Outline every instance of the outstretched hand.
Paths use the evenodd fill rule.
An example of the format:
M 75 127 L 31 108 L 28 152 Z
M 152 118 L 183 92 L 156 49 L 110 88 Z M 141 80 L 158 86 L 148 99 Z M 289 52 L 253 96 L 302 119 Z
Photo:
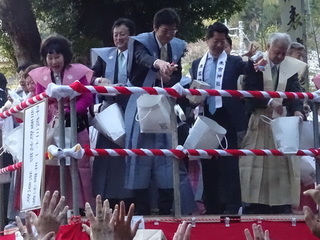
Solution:
M 134 204 L 130 205 L 128 213 L 126 218 L 125 203 L 121 200 L 120 205 L 119 214 L 117 214 L 115 222 L 115 234 L 114 239 L 117 240 L 132 240 L 135 236 L 139 226 L 141 220 L 136 222 L 133 228 L 131 228 L 131 222 L 134 212 Z M 119 208 L 117 204 L 116 209 Z
M 93 240 L 114 240 L 114 229 L 116 217 L 118 213 L 118 209 L 116 208 L 112 215 L 112 209 L 110 209 L 109 201 L 105 200 L 102 205 L 102 200 L 100 195 L 97 195 L 96 200 L 96 216 L 95 216 L 89 203 L 88 202 L 85 204 L 86 216 L 89 219 L 90 223 L 90 227 L 84 224 L 82 225 L 86 232 L 90 235 L 90 239 Z
M 190 240 L 191 232 L 192 225 L 189 222 L 189 224 L 185 221 L 184 221 L 180 224 L 179 224 L 178 228 L 174 235 L 173 240 Z
M 86 202 L 86 216 L 90 222 L 90 227 L 84 224 L 83 225 L 84 230 L 90 235 L 90 240 L 131 240 L 135 237 L 140 221 L 136 222 L 133 228 L 131 228 L 131 222 L 134 212 L 134 204 L 131 204 L 128 213 L 126 217 L 125 205 L 123 201 L 120 202 L 120 207 L 117 203 L 113 212 L 110 208 L 108 200 L 105 200 L 102 206 L 102 200 L 100 194 L 96 198 L 96 217 L 93 213 L 90 204 Z
M 31 219 L 30 214 L 27 214 L 26 217 L 25 222 L 26 220 L 26 227 L 24 227 L 20 218 L 20 217 L 17 216 L 16 218 L 16 222 L 20 233 L 24 240 L 49 240 L 55 237 L 55 232 L 52 231 L 48 233 L 42 238 L 39 237 L 33 232 Z
M 259 46 L 257 46 L 253 43 L 250 43 L 250 44 L 248 52 L 245 53 L 241 56 L 246 56 L 250 58 L 255 55 L 257 51 L 259 48 Z
M 316 186 L 315 189 L 310 189 L 303 192 L 304 195 L 306 196 L 310 196 L 314 201 L 317 205 L 320 205 L 320 184 Z
M 305 206 L 303 207 L 304 217 L 305 221 L 307 225 L 313 234 L 319 238 L 320 238 L 320 222 L 318 222 L 318 218 L 312 211 L 309 207 Z M 317 205 L 320 205 L 320 185 L 317 185 L 315 189 L 310 189 L 304 192 L 303 194 L 312 198 Z
M 159 69 L 159 72 L 162 78 L 164 83 L 166 83 L 170 80 L 170 76 L 172 75 L 174 71 L 178 71 L 177 70 L 178 65 L 170 63 L 160 59 L 157 59 L 155 64 L 158 69 Z
M 29 212 L 31 218 L 41 240 L 48 233 L 52 231 L 57 233 L 61 224 L 62 225 L 65 223 L 67 214 L 68 206 L 65 206 L 65 198 L 63 195 L 60 199 L 58 203 L 59 192 L 55 190 L 51 197 L 50 191 L 46 191 L 43 199 L 39 216 L 38 216 L 33 212 Z
M 67 214 L 68 206 L 65 206 L 65 197 L 62 196 L 58 202 L 59 191 L 56 191 L 51 195 L 50 191 L 47 191 L 44 196 L 42 201 L 41 208 L 39 216 L 37 216 L 33 211 L 29 211 L 26 216 L 26 230 L 24 227 L 19 217 L 16 217 L 17 224 L 20 232 L 24 240 L 37 240 L 35 239 L 47 240 L 52 238 L 58 232 L 60 225 L 63 225 Z M 38 235 L 36 236 L 33 232 L 32 225 L 34 225 Z
M 261 225 L 253 224 L 252 227 L 253 233 L 253 237 L 251 234 L 249 229 L 247 227 L 244 231 L 244 235 L 245 233 L 246 240 L 270 240 L 269 233 L 269 231 L 267 230 L 263 231 L 262 227 Z
M 309 207 L 305 206 L 303 208 L 305 222 L 309 228 L 313 235 L 319 238 L 320 238 L 320 222 L 318 222 L 318 218 L 312 211 Z

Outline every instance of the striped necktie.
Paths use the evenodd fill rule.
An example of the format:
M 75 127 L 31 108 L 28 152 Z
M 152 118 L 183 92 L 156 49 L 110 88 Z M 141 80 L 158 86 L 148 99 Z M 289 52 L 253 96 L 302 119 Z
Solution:
M 169 61 L 168 60 L 167 45 L 163 45 L 160 50 L 160 59 L 165 61 Z

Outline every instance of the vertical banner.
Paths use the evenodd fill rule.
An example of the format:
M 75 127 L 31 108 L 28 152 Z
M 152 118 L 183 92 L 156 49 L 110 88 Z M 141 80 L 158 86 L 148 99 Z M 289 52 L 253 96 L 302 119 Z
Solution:
M 304 6 L 302 6 L 303 0 L 280 0 L 281 16 L 281 23 L 282 21 L 281 31 L 284 32 L 288 33 L 291 37 L 292 41 L 297 42 L 298 42 L 304 45 L 304 35 L 305 23 L 304 14 L 305 16 Z
M 47 117 L 47 100 L 44 100 L 29 108 L 25 109 L 24 113 L 23 136 L 23 154 L 22 177 L 21 209 L 21 211 L 24 211 L 41 207 L 41 191 L 43 186 L 42 181 L 44 174 L 44 165 L 46 141 Z

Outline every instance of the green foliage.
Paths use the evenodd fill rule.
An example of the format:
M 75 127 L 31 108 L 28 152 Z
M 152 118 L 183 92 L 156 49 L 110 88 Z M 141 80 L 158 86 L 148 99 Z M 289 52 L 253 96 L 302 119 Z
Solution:
M 307 24 L 308 32 L 307 36 L 308 38 L 308 47 L 314 49 L 315 49 L 320 47 L 320 14 L 319 16 L 320 9 L 320 1 L 316 0 L 311 0 L 306 3 L 307 12 L 311 14 L 307 14 L 307 22 L 310 24 Z
M 42 38 L 44 38 L 53 33 L 57 33 L 67 37 L 71 41 L 73 46 L 74 56 L 74 62 L 81 62 L 85 64 L 89 64 L 88 55 L 91 46 L 102 46 L 102 42 L 98 40 L 94 37 L 88 38 L 81 27 L 79 29 L 79 14 L 81 14 L 81 9 L 82 5 L 81 1 L 74 1 L 58 0 L 49 2 L 44 0 L 31 0 L 33 5 L 34 11 L 38 21 L 38 24 Z M 91 28 L 88 25 L 87 28 Z
M 265 51 L 267 48 L 267 44 L 268 38 L 271 33 L 278 32 L 279 30 L 279 26 L 275 25 L 269 25 L 271 26 L 267 26 L 264 30 L 259 32 L 257 35 L 257 37 L 256 41 L 260 44 L 261 48 L 260 50 Z
M 16 72 L 15 67 L 16 65 L 14 53 L 10 40 L 7 34 L 0 27 L 0 54 L 1 58 L 0 61 L 1 63 L 0 68 L 0 72 L 2 73 L 8 78 L 12 77 L 15 73 Z
M 111 34 L 111 30 L 113 22 L 120 17 L 126 17 L 132 19 L 136 24 L 136 32 L 138 33 L 152 30 L 152 23 L 154 14 L 163 7 L 170 7 L 175 8 L 181 19 L 181 24 L 179 28 L 178 36 L 188 41 L 194 41 L 204 36 L 204 29 L 203 20 L 208 19 L 212 19 L 223 20 L 238 11 L 244 6 L 245 0 L 232 0 L 228 1 L 220 0 L 164 0 L 160 1 L 156 0 L 94 0 L 58 0 L 54 1 L 38 0 L 31 0 L 37 19 L 43 21 L 51 32 L 56 32 L 65 36 L 73 42 L 75 56 L 82 61 L 86 61 L 86 57 L 79 56 L 88 56 L 90 47 L 109 46 L 113 44 Z
M 261 40 L 261 35 L 268 30 L 267 29 L 271 26 L 279 26 L 276 28 L 279 28 L 281 22 L 280 17 L 280 11 L 279 4 L 277 0 L 247 0 L 244 8 L 242 12 L 238 16 L 244 23 L 244 30 L 248 36 L 250 40 L 257 40 L 259 37 Z

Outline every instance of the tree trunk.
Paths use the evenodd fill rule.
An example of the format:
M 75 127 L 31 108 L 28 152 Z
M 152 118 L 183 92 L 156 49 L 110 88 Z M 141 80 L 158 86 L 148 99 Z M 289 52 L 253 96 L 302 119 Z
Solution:
M 40 55 L 39 53 L 41 41 L 40 35 L 36 24 L 36 20 L 32 10 L 30 0 L 0 0 L 0 17 L 2 28 L 8 35 L 11 41 L 18 66 L 26 62 L 39 63 L 40 59 Z

